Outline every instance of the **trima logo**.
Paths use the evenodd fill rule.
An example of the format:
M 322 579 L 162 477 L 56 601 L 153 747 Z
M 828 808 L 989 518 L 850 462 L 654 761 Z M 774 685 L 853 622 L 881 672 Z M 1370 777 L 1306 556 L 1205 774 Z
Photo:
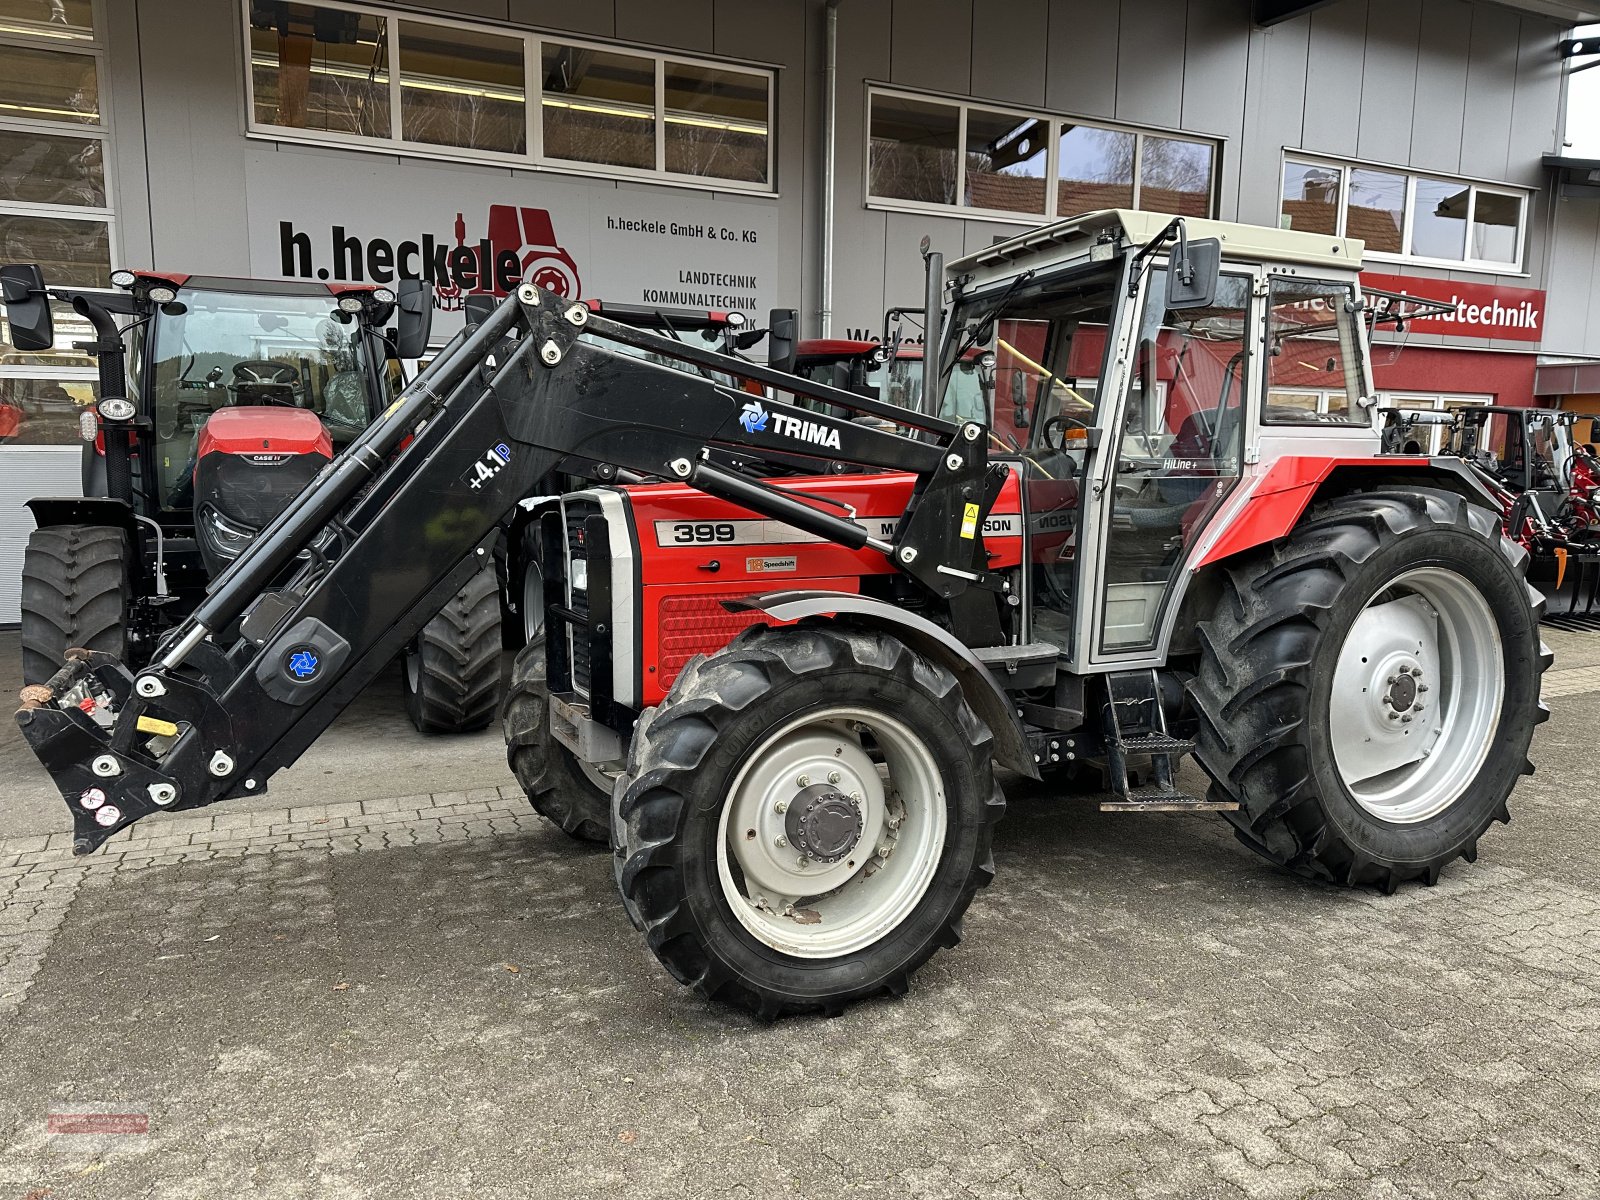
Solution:
M 740 423 L 747 433 L 754 433 L 764 431 L 768 425 L 769 413 L 759 401 L 750 401 L 744 405 L 740 417 Z
M 488 216 L 488 236 L 468 245 L 464 213 L 456 213 L 453 244 L 428 232 L 418 240 L 360 239 L 339 225 L 330 228 L 327 257 L 317 254 L 310 234 L 296 229 L 291 221 L 280 221 L 281 273 L 287 277 L 386 284 L 401 278 L 421 278 L 435 285 L 436 306 L 448 312 L 463 309 L 467 294 L 507 295 L 523 282 L 530 282 L 573 300 L 581 296 L 582 286 L 576 260 L 557 243 L 553 223 L 547 210 L 509 205 L 490 205 Z

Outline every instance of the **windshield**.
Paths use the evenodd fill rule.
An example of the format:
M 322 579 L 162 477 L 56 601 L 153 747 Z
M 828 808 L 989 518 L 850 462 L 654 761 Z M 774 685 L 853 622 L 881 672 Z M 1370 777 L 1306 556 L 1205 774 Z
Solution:
M 958 365 L 947 382 L 941 404 L 936 415 L 948 420 L 974 421 L 987 425 L 990 421 L 988 396 L 982 380 L 976 353 L 968 353 Z M 923 358 L 902 357 L 891 361 L 880 385 L 880 397 L 884 402 L 919 412 L 922 402 Z
M 223 407 L 272 405 L 309 409 L 321 417 L 338 449 L 348 444 L 370 419 L 361 328 L 356 316 L 338 310 L 334 297 L 324 291 L 303 296 L 185 289 L 180 300 L 162 308 L 156 319 L 147 363 L 156 427 L 157 475 L 163 509 L 183 509 L 192 504 L 192 480 L 200 432 L 211 413 Z

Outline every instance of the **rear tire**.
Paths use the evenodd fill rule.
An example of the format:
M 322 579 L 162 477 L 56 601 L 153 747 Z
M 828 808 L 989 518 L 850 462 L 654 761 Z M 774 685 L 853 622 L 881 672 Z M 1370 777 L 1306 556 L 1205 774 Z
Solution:
M 818 624 L 778 629 L 754 626 L 715 655 L 691 660 L 662 704 L 646 714 L 634 731 L 627 770 L 616 786 L 617 879 L 630 918 L 669 973 L 701 994 L 769 1018 L 809 1011 L 836 1014 L 854 1000 L 883 993 L 904 994 L 911 974 L 937 951 L 960 941 L 960 920 L 977 890 L 994 877 L 990 837 L 1005 804 L 992 772 L 992 734 L 973 713 L 953 676 L 887 635 Z
M 20 615 L 23 675 L 25 684 L 42 683 L 63 666 L 65 650 L 80 646 L 124 658 L 127 652 L 127 623 L 131 602 L 129 538 L 124 530 L 114 527 L 71 525 L 35 529 L 29 536 L 23 561 Z
M 1407 879 L 1435 883 L 1442 868 L 1459 856 L 1475 861 L 1478 841 L 1492 822 L 1509 821 L 1508 796 L 1519 778 L 1534 771 L 1527 754 L 1535 726 L 1548 715 L 1539 699 L 1540 675 L 1551 659 L 1537 636 L 1542 599 L 1525 581 L 1527 553 L 1501 536 L 1498 517 L 1452 493 L 1420 491 L 1345 496 L 1317 507 L 1285 540 L 1232 561 L 1223 572 L 1223 599 L 1215 618 L 1201 625 L 1202 665 L 1189 690 L 1200 719 L 1197 758 L 1212 778 L 1211 798 L 1241 805 L 1225 815 L 1245 845 L 1297 873 L 1346 885 L 1371 884 L 1390 892 Z
M 491 563 L 478 572 L 423 629 L 403 654 L 402 686 L 407 714 L 415 727 L 425 734 L 463 733 L 485 728 L 493 720 L 499 701 L 501 685 L 501 612 L 497 576 Z
M 586 767 L 550 733 L 545 641 L 541 633 L 516 655 L 501 717 L 507 748 L 507 761 L 533 808 L 569 835 L 581 841 L 606 843 L 610 841 L 611 780 L 595 767 Z

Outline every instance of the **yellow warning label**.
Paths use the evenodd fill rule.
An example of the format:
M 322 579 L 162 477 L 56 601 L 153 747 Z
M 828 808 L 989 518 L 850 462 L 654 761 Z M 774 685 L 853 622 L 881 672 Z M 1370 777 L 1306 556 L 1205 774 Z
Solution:
M 976 536 L 980 511 L 980 505 L 973 503 L 967 503 L 965 507 L 960 533 L 961 539 L 973 540 Z
M 141 716 L 137 719 L 136 727 L 139 732 L 164 736 L 176 736 L 178 732 L 178 726 L 170 722 L 147 716 Z

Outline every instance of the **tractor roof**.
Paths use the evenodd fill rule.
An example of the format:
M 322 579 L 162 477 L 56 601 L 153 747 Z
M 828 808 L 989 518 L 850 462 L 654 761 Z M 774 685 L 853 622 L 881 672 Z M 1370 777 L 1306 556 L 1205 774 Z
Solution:
M 974 285 L 980 287 L 988 280 L 1008 278 L 1021 270 L 1055 264 L 1088 255 L 1094 247 L 1113 240 L 1127 247 L 1143 247 L 1158 237 L 1175 219 L 1172 215 L 1120 209 L 1104 210 L 1060 220 L 994 244 L 948 263 L 949 274 L 972 276 Z M 1259 226 L 1191 218 L 1187 220 L 1190 240 L 1217 238 L 1223 242 L 1225 261 L 1266 261 L 1354 271 L 1360 270 L 1365 246 L 1361 240 Z

